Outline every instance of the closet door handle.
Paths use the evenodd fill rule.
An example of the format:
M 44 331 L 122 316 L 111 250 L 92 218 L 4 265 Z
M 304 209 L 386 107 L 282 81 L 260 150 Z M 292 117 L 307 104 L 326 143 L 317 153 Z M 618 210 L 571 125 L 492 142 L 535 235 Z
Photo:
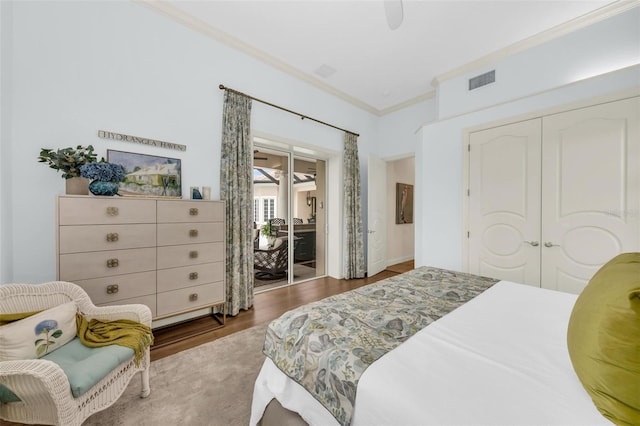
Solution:
M 551 242 L 546 242 L 545 241 L 544 246 L 548 248 L 553 247 L 559 247 L 559 245 L 558 244 L 554 244 Z
M 539 246 L 539 242 L 537 241 L 523 241 L 523 242 L 528 244 L 534 247 L 535 247 Z

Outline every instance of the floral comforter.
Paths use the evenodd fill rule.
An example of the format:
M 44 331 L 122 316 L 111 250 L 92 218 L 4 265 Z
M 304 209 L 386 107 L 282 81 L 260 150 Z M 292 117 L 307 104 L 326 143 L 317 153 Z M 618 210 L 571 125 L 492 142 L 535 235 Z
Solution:
M 368 366 L 417 332 L 495 284 L 498 280 L 464 273 L 428 267 L 420 267 L 409 272 L 289 311 L 271 323 L 267 330 L 263 352 L 286 374 L 302 386 L 330 411 L 341 425 L 350 425 L 359 378 Z

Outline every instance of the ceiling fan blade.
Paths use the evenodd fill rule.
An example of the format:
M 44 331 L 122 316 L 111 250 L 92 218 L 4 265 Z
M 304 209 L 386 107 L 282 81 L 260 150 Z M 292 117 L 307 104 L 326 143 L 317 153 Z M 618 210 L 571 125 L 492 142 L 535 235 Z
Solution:
M 402 24 L 403 18 L 403 7 L 402 0 L 384 0 L 385 13 L 388 25 L 391 30 L 395 30 Z

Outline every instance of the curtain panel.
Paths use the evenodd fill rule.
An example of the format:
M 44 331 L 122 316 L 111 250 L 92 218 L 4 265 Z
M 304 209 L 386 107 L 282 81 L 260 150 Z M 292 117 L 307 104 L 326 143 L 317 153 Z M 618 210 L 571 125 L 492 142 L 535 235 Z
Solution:
M 248 309 L 253 305 L 254 291 L 252 226 L 253 222 L 253 196 L 252 143 L 250 134 L 251 98 L 229 91 L 225 91 L 224 102 L 222 136 L 220 175 L 220 198 L 226 201 L 226 279 L 227 313 L 232 316 L 238 314 L 241 309 Z
M 357 136 L 351 133 L 345 132 L 344 141 L 343 167 L 344 173 L 344 249 L 343 270 L 343 274 L 346 279 L 361 278 L 365 276 L 364 250 L 364 242 L 362 216 L 360 172 L 357 142 Z

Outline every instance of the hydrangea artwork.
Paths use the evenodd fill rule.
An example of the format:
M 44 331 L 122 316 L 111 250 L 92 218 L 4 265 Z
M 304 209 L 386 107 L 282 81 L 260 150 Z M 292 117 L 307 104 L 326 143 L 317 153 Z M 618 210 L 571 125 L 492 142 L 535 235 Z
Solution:
M 123 165 L 105 162 L 95 162 L 86 164 L 80 167 L 81 176 L 92 180 L 89 186 L 90 192 L 95 195 L 105 195 L 110 196 L 118 194 L 118 182 L 124 181 L 125 175 L 125 171 Z
M 58 324 L 56 320 L 51 319 L 42 321 L 36 325 L 35 330 L 36 337 L 44 333 L 44 338 L 40 338 L 35 341 L 36 351 L 36 355 L 39 357 L 47 353 L 50 346 L 56 343 L 54 339 L 58 339 L 62 336 L 63 332 L 62 330 L 58 329 Z

